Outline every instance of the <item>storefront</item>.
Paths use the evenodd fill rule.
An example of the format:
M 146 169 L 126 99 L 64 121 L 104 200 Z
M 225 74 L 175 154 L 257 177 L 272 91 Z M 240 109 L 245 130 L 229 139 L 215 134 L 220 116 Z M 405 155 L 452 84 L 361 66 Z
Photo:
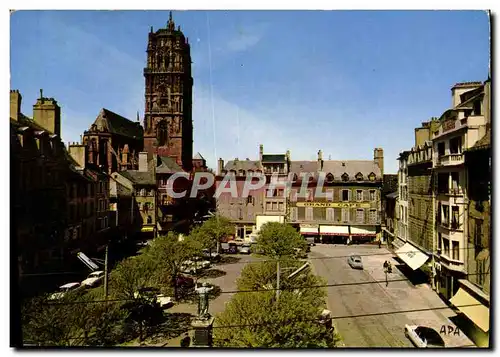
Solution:
M 340 243 L 345 244 L 349 237 L 349 226 L 340 226 L 320 225 L 319 235 L 320 233 L 322 243 Z
M 375 239 L 376 235 L 376 227 L 374 226 L 351 226 L 350 228 L 351 238 L 353 242 L 367 242 L 372 241 Z
M 450 303 L 459 311 L 459 317 L 462 318 L 464 323 L 458 323 L 464 327 L 461 328 L 468 337 L 472 339 L 477 346 L 482 347 L 487 347 L 489 343 L 490 315 L 489 309 L 490 307 L 490 300 L 488 295 L 472 283 L 464 279 L 460 279 L 458 282 L 458 289 L 455 295 L 450 299 Z
M 302 234 L 304 236 L 312 236 L 316 237 L 319 236 L 319 230 L 318 225 L 312 224 L 301 224 L 300 227 L 300 234 Z
M 396 255 L 407 265 L 413 270 L 417 270 L 428 261 L 430 257 L 426 254 L 416 247 L 409 243 L 405 243 L 403 246 L 395 251 Z

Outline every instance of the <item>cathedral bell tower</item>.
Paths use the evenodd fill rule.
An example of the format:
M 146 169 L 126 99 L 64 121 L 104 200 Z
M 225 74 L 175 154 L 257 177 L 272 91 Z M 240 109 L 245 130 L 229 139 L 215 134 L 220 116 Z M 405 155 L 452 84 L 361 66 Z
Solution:
M 178 26 L 176 30 L 171 11 L 166 27 L 154 32 L 152 27 L 149 36 L 147 54 L 147 65 L 144 70 L 145 84 L 144 149 L 148 152 L 150 157 L 154 154 L 171 157 L 185 170 L 190 171 L 192 167 L 193 145 L 192 102 L 192 94 L 193 80 L 191 74 L 190 44 Z

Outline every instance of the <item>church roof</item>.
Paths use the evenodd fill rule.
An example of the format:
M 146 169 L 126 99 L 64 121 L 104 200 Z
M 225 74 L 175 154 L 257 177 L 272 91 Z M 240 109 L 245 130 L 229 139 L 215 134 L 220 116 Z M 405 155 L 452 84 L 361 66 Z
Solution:
M 143 129 L 139 122 L 135 122 L 128 119 L 107 109 L 102 108 L 99 114 L 93 124 L 96 125 L 98 131 L 108 132 L 114 134 L 137 139 L 143 139 Z

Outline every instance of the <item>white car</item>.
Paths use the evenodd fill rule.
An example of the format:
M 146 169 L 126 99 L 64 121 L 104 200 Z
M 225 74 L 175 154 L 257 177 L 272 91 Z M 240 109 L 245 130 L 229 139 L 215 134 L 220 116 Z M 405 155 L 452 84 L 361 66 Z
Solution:
M 52 294 L 48 297 L 48 300 L 55 300 L 62 299 L 68 292 L 78 290 L 82 285 L 78 282 L 71 282 L 73 283 L 68 283 L 59 287 L 59 291 Z
M 104 277 L 104 271 L 96 271 L 92 273 L 86 278 L 86 279 L 81 282 L 81 285 L 88 287 L 93 287 L 98 285 L 103 281 Z
M 440 335 L 435 329 L 423 326 L 413 325 L 405 325 L 405 336 L 411 340 L 414 345 L 418 348 L 441 348 L 445 347 L 445 343 Z

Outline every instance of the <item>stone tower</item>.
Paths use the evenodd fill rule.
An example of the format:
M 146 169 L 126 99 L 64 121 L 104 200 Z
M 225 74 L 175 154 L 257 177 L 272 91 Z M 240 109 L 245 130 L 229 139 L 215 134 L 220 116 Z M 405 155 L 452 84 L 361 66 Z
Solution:
M 192 167 L 193 143 L 192 102 L 192 95 L 193 79 L 191 75 L 191 67 L 190 46 L 179 26 L 176 30 L 171 11 L 166 27 L 154 32 L 152 27 L 150 32 L 147 50 L 147 65 L 144 71 L 145 83 L 144 150 L 148 152 L 150 157 L 154 155 L 171 157 L 185 170 L 190 171 Z

